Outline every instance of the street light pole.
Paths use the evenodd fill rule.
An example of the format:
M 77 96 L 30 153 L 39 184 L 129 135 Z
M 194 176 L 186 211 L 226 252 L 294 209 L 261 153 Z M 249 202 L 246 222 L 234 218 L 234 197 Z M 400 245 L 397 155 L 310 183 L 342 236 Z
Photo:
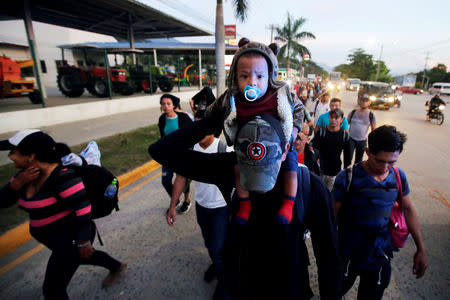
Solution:
M 377 66 L 377 70 L 375 80 L 376 81 L 378 80 L 380 68 L 381 59 L 383 50 L 383 45 L 381 45 L 381 48 L 378 62 Z

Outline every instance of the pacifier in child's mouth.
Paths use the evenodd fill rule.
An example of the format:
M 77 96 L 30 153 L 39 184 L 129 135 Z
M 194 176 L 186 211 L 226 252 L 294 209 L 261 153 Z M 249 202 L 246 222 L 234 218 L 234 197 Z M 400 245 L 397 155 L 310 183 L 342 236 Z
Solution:
M 261 91 L 256 88 L 252 87 L 248 85 L 244 88 L 244 95 L 246 99 L 247 100 L 251 102 L 252 102 L 258 99 L 259 95 L 260 95 Z

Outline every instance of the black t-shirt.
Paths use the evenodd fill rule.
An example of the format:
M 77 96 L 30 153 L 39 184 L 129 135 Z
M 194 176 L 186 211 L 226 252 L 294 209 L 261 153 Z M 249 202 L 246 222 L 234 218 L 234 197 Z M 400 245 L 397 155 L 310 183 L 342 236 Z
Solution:
M 348 141 L 348 136 L 342 128 L 336 132 L 332 132 L 326 129 L 326 134 L 322 135 L 319 130 L 313 140 L 313 146 L 319 150 L 320 154 L 320 163 L 323 175 L 331 176 L 335 176 L 341 171 L 342 163 L 340 157 L 345 145 Z M 320 130 L 325 130 L 324 128 Z

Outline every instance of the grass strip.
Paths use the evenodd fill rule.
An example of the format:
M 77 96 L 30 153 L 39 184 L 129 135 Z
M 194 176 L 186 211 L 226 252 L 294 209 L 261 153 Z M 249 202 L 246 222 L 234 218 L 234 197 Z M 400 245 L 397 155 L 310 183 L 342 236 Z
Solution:
M 149 161 L 150 157 L 147 151 L 148 146 L 159 139 L 159 131 L 157 125 L 153 125 L 140 128 L 124 133 L 122 133 L 96 140 L 99 146 L 101 154 L 101 159 L 102 165 L 108 169 L 116 176 L 123 174 Z M 28 214 L 19 208 L 16 204 L 8 208 L 4 208 L 0 209 L 0 235 L 20 224 L 28 220 Z M 11 162 L 11 164 L 0 166 L 0 186 L 4 186 L 18 171 Z M 71 146 L 72 152 L 79 153 L 86 147 L 88 142 L 75 146 Z

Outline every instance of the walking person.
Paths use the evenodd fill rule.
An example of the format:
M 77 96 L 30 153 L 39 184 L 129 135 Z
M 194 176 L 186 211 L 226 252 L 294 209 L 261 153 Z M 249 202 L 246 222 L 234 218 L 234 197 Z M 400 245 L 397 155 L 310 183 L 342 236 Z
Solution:
M 314 254 L 317 260 L 320 297 L 324 299 L 341 299 L 342 260 L 338 254 L 336 227 L 330 193 L 318 176 L 311 173 L 303 166 L 297 166 L 298 183 L 292 222 L 288 225 L 279 226 L 276 217 L 280 204 L 283 200 L 283 183 L 279 175 L 281 163 L 288 151 L 280 121 L 273 118 L 268 121 L 258 117 L 254 117 L 242 127 L 236 138 L 235 152 L 225 153 L 201 153 L 189 149 L 207 135 L 212 134 L 223 116 L 212 115 L 161 139 L 149 147 L 149 153 L 157 161 L 194 180 L 215 184 L 219 189 L 227 202 L 231 200 L 235 173 L 235 165 L 239 161 L 241 176 L 249 176 L 250 200 L 255 207 L 251 212 L 247 225 L 231 225 L 226 245 L 226 272 L 224 289 L 216 289 L 217 299 L 229 299 L 230 294 L 237 299 L 309 299 L 314 295 L 311 290 L 308 269 L 309 262 L 304 237 L 305 229 L 309 229 L 314 247 Z M 252 143 L 267 151 L 262 159 L 255 161 L 247 150 Z M 233 209 L 232 216 L 236 214 L 239 202 L 234 192 L 232 205 Z
M 351 111 L 348 115 L 349 130 L 350 136 L 349 142 L 347 146 L 344 150 L 344 168 L 346 168 L 352 164 L 353 156 L 355 152 L 355 157 L 354 164 L 361 162 L 363 157 L 364 152 L 367 145 L 367 139 L 369 127 L 373 131 L 376 127 L 376 119 L 375 115 L 369 108 L 370 103 L 369 96 L 370 95 L 364 94 L 358 101 L 359 108 Z
M 329 112 L 329 124 L 325 127 L 321 127 L 315 136 L 312 142 L 313 147 L 319 150 L 320 156 L 320 162 L 322 174 L 322 178 L 330 191 L 332 190 L 336 175 L 342 170 L 342 162 L 340 158 L 344 148 L 347 146 L 349 138 L 348 133 L 340 127 L 343 121 L 344 114 L 341 109 L 337 108 Z
M 319 157 L 320 159 L 319 151 L 311 146 L 308 142 L 309 142 L 310 138 L 308 135 L 309 128 L 304 124 L 304 128 L 306 126 L 306 130 L 303 130 L 297 134 L 297 139 L 293 142 L 297 153 L 297 159 L 298 163 L 305 165 L 310 171 L 319 176 L 321 176 L 320 164 Z
M 27 129 L 19 132 L 9 139 L 0 142 L 0 150 L 9 150 L 9 157 L 20 171 L 0 191 L 0 207 L 7 207 L 16 203 L 29 214 L 30 234 L 39 242 L 43 244 L 52 251 L 47 266 L 43 287 L 43 294 L 45 299 L 69 299 L 66 289 L 79 265 L 91 265 L 102 266 L 110 271 L 109 275 L 101 282 L 103 287 L 111 286 L 128 265 L 113 258 L 105 252 L 94 249 L 92 245 L 95 237 L 96 228 L 91 216 L 91 204 L 87 196 L 82 179 L 71 169 L 61 165 L 60 160 L 68 146 L 56 142 L 48 135 L 39 130 L 33 129 Z
M 410 190 L 406 175 L 401 169 L 394 166 L 398 159 L 406 139 L 406 135 L 400 132 L 393 126 L 384 125 L 371 132 L 368 137 L 369 147 L 365 149 L 368 159 L 340 172 L 337 177 L 332 191 L 335 198 L 335 208 L 338 220 L 339 229 L 338 233 L 340 251 L 345 266 L 342 291 L 344 295 L 352 287 L 357 277 L 361 276 L 358 291 L 358 300 L 375 300 L 382 299 L 384 291 L 389 285 L 391 273 L 391 260 L 396 249 L 391 245 L 391 233 L 388 226 L 392 209 L 401 191 L 402 193 L 403 211 L 407 226 L 413 238 L 417 249 L 414 255 L 412 269 L 417 278 L 422 278 L 427 268 L 426 251 L 417 215 L 414 207 L 409 197 Z
M 314 129 L 314 132 L 318 132 L 320 128 L 321 127 L 325 127 L 329 125 L 329 112 L 327 112 L 321 115 L 320 115 L 318 120 Z M 341 109 L 341 99 L 337 98 L 332 98 L 329 105 L 330 111 L 331 111 L 338 108 Z M 344 115 L 343 121 L 340 127 L 348 132 L 349 131 L 349 127 L 348 122 L 346 117 Z
M 177 97 L 170 94 L 163 94 L 160 99 L 161 111 L 164 113 L 159 117 L 158 125 L 161 137 L 163 137 L 193 122 L 191 119 L 186 113 L 175 110 L 180 107 L 180 99 Z M 163 165 L 162 168 L 162 184 L 170 198 L 173 191 L 173 182 L 172 182 L 174 173 Z M 180 209 L 180 213 L 186 213 L 190 209 L 191 203 L 190 205 L 189 193 L 190 189 L 188 180 L 184 190 L 184 201 Z
M 328 92 L 325 92 L 324 94 L 319 97 L 316 101 L 312 103 L 312 107 L 310 111 L 311 116 L 315 117 L 314 118 L 314 122 L 313 126 L 315 129 L 315 127 L 320 116 L 325 113 L 329 111 L 330 111 L 330 104 L 329 102 L 330 96 Z

